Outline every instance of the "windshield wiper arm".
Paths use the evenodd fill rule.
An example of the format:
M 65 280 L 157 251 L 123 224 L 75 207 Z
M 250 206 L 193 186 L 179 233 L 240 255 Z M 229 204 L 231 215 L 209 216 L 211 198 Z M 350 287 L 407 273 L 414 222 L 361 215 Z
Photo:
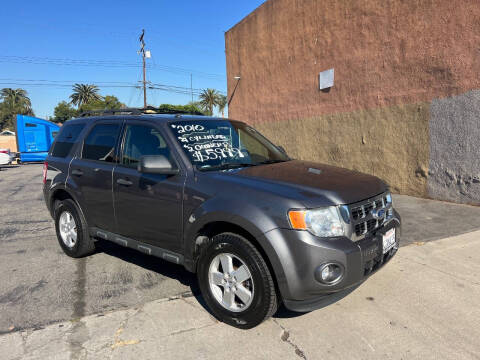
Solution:
M 260 164 L 270 164 L 283 162 L 290 161 L 288 160 L 282 160 L 276 159 L 278 160 L 267 160 L 257 163 Z
M 238 168 L 243 167 L 247 167 L 254 166 L 257 164 L 247 163 L 223 163 L 225 164 L 221 164 L 210 166 L 200 167 L 199 170 L 203 171 L 222 170 Z

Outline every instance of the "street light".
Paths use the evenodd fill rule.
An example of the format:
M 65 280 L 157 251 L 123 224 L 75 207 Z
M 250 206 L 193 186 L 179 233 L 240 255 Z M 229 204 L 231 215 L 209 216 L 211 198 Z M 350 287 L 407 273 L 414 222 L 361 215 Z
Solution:
M 230 106 L 230 104 L 232 100 L 236 90 L 239 83 L 239 80 L 242 78 L 239 76 L 234 76 L 234 79 L 237 80 L 236 84 L 233 90 L 229 100 L 228 99 L 227 106 Z

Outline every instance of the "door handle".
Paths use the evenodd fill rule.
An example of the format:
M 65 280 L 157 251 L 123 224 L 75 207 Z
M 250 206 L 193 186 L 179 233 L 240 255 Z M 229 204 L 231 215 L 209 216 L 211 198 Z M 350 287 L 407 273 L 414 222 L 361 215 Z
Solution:
M 78 176 L 82 176 L 83 175 L 83 171 L 82 171 L 78 169 L 73 169 L 72 171 L 72 175 Z
M 120 178 L 121 179 L 117 179 L 117 184 L 125 186 L 130 186 L 134 183 L 132 181 Z

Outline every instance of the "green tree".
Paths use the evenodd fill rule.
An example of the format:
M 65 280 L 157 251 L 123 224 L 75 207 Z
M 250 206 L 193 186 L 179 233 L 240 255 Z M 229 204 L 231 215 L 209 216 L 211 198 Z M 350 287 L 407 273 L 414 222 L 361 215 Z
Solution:
M 219 113 L 221 113 L 221 116 L 224 117 L 224 112 L 225 108 L 227 105 L 227 98 L 226 96 L 222 94 L 218 94 L 217 103 Z
M 96 85 L 90 84 L 80 84 L 76 83 L 73 87 L 73 93 L 70 95 L 71 103 L 79 108 L 83 105 L 93 101 L 100 100 L 103 98 L 98 93 L 99 89 Z
M 0 97 L 3 101 L 5 103 L 15 106 L 17 105 L 23 107 L 27 111 L 31 110 L 31 101 L 27 94 L 26 90 L 18 88 L 18 89 L 7 88 L 3 88 L 0 92 Z
M 58 104 L 54 110 L 54 117 L 52 120 L 56 122 L 64 123 L 65 121 L 75 117 L 79 114 L 77 110 L 73 108 L 71 104 L 66 102 L 67 101 L 63 101 L 59 103 Z
M 220 95 L 217 90 L 209 88 L 202 90 L 202 91 L 199 97 L 200 99 L 200 103 L 202 107 L 206 111 L 208 115 L 213 115 L 213 111 L 214 107 L 218 105 L 218 96 Z
M 21 89 L 3 88 L 0 92 L 0 98 L 2 101 L 0 104 L 0 128 L 8 128 L 13 129 L 14 127 L 15 118 L 16 114 L 35 116 L 31 107 L 31 101 L 25 89 Z
M 125 104 L 121 103 L 118 98 L 112 95 L 108 95 L 103 98 L 87 102 L 79 106 L 79 113 L 95 110 L 102 110 L 117 109 L 126 108 Z
M 173 112 L 186 112 L 197 115 L 201 115 L 205 114 L 204 112 L 198 104 L 192 103 L 188 103 L 190 104 L 184 105 L 162 104 L 158 107 L 159 111 L 175 113 Z
M 186 105 L 184 106 L 193 114 L 206 115 L 205 111 L 202 108 L 202 106 L 199 101 L 195 101 L 197 102 L 190 102 Z

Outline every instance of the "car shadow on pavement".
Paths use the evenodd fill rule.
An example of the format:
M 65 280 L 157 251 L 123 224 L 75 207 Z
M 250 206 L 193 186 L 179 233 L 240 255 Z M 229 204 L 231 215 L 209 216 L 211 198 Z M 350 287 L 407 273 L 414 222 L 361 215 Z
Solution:
M 310 313 L 311 312 L 295 312 L 288 309 L 282 304 L 281 304 L 276 312 L 272 317 L 275 318 L 287 319 L 290 318 L 295 318 L 299 317 L 304 316 Z M 205 301 L 201 295 L 199 291 L 198 293 L 194 293 L 193 295 L 201 306 L 209 313 L 214 317 L 216 317 L 215 316 L 207 305 Z M 325 305 L 322 307 L 325 307 L 332 304 L 327 304 L 329 305 Z
M 141 253 L 135 250 L 123 247 L 111 242 L 99 239 L 96 243 L 96 253 L 102 252 L 106 254 L 157 273 L 163 276 L 178 280 L 182 284 L 190 287 L 191 291 L 191 295 L 189 294 L 181 295 L 185 297 L 190 296 L 194 296 L 200 305 L 209 313 L 214 316 L 201 295 L 196 275 L 187 271 L 183 266 L 174 264 L 158 258 Z M 275 318 L 291 318 L 304 316 L 310 312 L 295 312 L 288 309 L 281 303 L 276 313 L 272 316 Z M 355 289 L 355 286 L 351 291 L 340 296 L 333 296 L 318 306 L 316 310 L 332 305 L 342 299 Z
M 106 254 L 146 269 L 157 273 L 163 276 L 178 280 L 182 284 L 190 287 L 192 293 L 195 294 L 200 293 L 197 280 L 196 275 L 187 271 L 183 266 L 174 264 L 172 263 L 156 257 L 147 255 L 135 250 L 123 247 L 108 241 L 99 239 L 96 243 L 96 252 L 98 253 L 102 252 Z
M 313 311 L 319 310 L 337 304 L 341 300 L 356 290 L 361 284 L 360 284 L 353 287 L 348 290 L 340 293 L 334 294 L 323 300 L 314 310 L 302 312 L 298 312 L 287 309 L 283 303 L 279 306 L 277 312 L 271 317 L 284 319 L 301 317 L 306 315 Z M 206 303 L 201 295 L 199 291 L 193 294 L 201 306 L 208 312 L 215 317 L 215 316 L 208 307 Z
M 335 294 L 330 295 L 317 303 L 317 304 L 313 310 L 305 312 L 298 312 L 292 311 L 288 309 L 282 304 L 281 306 L 273 317 L 276 318 L 289 318 L 298 317 L 309 313 L 313 311 L 319 310 L 338 303 L 342 299 L 349 295 L 361 285 L 357 285 L 352 287 L 346 291 L 339 292 Z

